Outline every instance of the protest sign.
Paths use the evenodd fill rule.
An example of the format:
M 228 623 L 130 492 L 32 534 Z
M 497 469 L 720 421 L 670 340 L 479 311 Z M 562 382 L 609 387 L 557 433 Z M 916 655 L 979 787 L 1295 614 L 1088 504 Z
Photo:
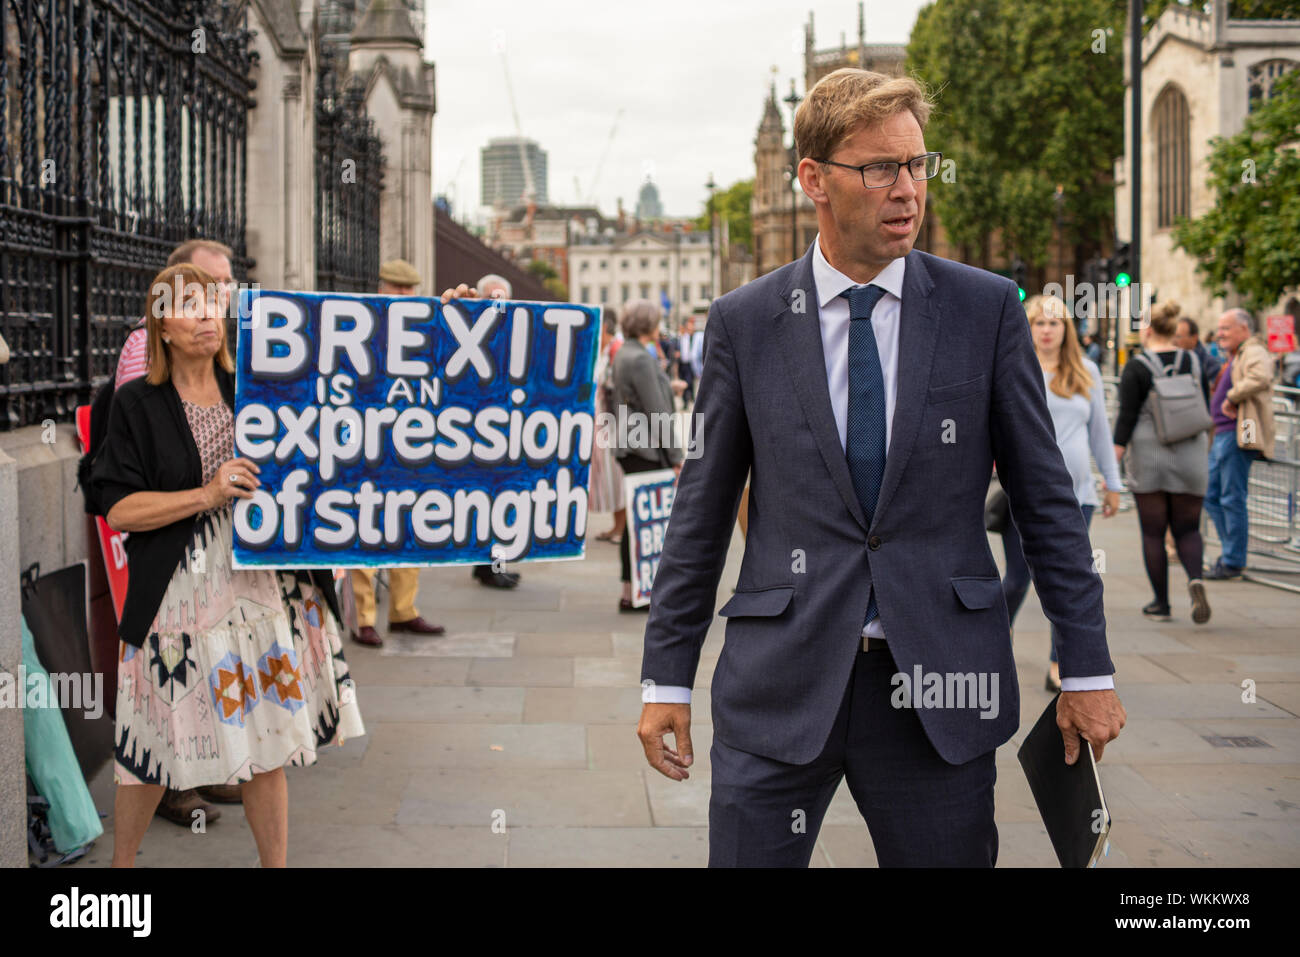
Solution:
M 625 475 L 625 501 L 627 505 L 627 527 L 631 575 L 632 604 L 635 608 L 650 604 L 653 582 L 663 547 L 676 488 L 675 484 L 676 474 L 671 468 Z
M 600 309 L 563 303 L 460 299 L 445 305 L 427 298 L 245 290 L 240 293 L 234 451 L 258 463 L 262 485 L 250 500 L 235 500 L 235 567 L 382 567 L 582 558 L 586 527 L 588 477 L 594 439 L 593 370 L 600 330 Z
M 1267 317 L 1267 347 L 1270 352 L 1283 353 L 1292 351 L 1297 348 L 1297 342 L 1295 324 L 1295 317 L 1290 315 L 1273 315 Z

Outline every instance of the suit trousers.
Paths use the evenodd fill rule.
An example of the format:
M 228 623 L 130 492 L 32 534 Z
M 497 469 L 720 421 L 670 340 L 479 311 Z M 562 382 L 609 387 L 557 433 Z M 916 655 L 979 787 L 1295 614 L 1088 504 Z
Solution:
M 892 707 L 892 678 L 897 669 L 888 650 L 859 651 L 841 706 L 824 750 L 810 765 L 791 765 L 729 747 L 715 735 L 711 751 L 712 787 L 709 814 L 709 866 L 808 867 L 826 810 L 840 783 L 844 778 L 866 823 L 881 867 L 992 867 L 997 859 L 998 835 L 994 819 L 995 751 L 989 752 L 961 765 L 949 765 L 931 746 L 914 709 Z
M 419 568 L 391 568 L 387 570 L 390 593 L 389 623 L 409 621 L 419 616 L 415 604 L 418 588 Z M 376 619 L 376 607 L 373 581 L 375 569 L 353 568 L 351 572 L 354 594 L 357 610 L 358 627 L 373 627 Z

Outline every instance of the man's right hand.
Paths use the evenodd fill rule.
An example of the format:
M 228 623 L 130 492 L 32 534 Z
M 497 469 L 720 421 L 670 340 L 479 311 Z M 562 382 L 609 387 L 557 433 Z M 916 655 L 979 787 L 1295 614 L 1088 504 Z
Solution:
M 441 303 L 445 305 L 450 302 L 453 298 L 460 299 L 474 299 L 481 298 L 476 288 L 464 283 L 460 283 L 455 289 L 450 288 L 443 291 L 440 297 Z
M 637 730 L 648 762 L 654 769 L 673 780 L 680 781 L 689 777 L 688 769 L 693 763 L 693 751 L 690 737 L 691 705 L 683 703 L 645 703 Z M 676 750 L 668 747 L 664 739 L 669 732 L 674 735 Z

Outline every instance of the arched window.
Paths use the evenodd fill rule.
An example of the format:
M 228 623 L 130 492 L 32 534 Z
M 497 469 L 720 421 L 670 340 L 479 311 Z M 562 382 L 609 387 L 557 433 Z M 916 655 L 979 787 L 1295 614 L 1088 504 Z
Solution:
M 1156 100 L 1152 117 L 1156 137 L 1157 187 L 1158 202 L 1157 228 L 1171 227 L 1176 220 L 1189 214 L 1190 173 L 1190 152 L 1189 111 L 1186 97 L 1177 87 L 1170 85 L 1163 90 Z
M 1259 104 L 1272 96 L 1273 86 L 1279 78 L 1297 66 L 1297 61 L 1282 59 L 1270 59 L 1254 65 L 1248 70 L 1248 110 L 1253 111 Z

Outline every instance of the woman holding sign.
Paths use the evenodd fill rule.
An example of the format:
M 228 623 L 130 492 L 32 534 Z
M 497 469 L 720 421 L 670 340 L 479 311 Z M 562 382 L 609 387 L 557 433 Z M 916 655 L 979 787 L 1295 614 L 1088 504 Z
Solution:
M 342 651 L 336 594 L 328 571 L 282 572 L 232 569 L 232 503 L 260 486 L 255 463 L 233 455 L 233 366 L 213 277 L 190 262 L 164 269 L 152 282 L 146 314 L 149 374 L 124 385 L 114 396 L 103 452 L 94 464 L 93 480 L 112 529 L 126 532 L 131 575 L 121 621 L 115 752 L 114 866 L 131 866 L 164 787 L 183 789 L 216 784 L 242 784 L 244 808 L 264 867 L 286 865 L 287 789 L 283 766 L 314 764 L 319 747 L 365 733 Z
M 646 298 L 627 303 L 622 320 L 625 341 L 614 357 L 614 400 L 620 435 L 614 441 L 614 453 L 624 473 L 629 474 L 667 468 L 680 472 L 683 455 L 671 429 L 663 429 L 660 424 L 672 422 L 675 409 L 672 385 L 665 371 L 647 348 L 657 341 L 661 317 L 660 306 Z M 625 524 L 620 543 L 622 594 L 619 605 L 620 612 L 645 611 L 633 605 L 628 531 Z

